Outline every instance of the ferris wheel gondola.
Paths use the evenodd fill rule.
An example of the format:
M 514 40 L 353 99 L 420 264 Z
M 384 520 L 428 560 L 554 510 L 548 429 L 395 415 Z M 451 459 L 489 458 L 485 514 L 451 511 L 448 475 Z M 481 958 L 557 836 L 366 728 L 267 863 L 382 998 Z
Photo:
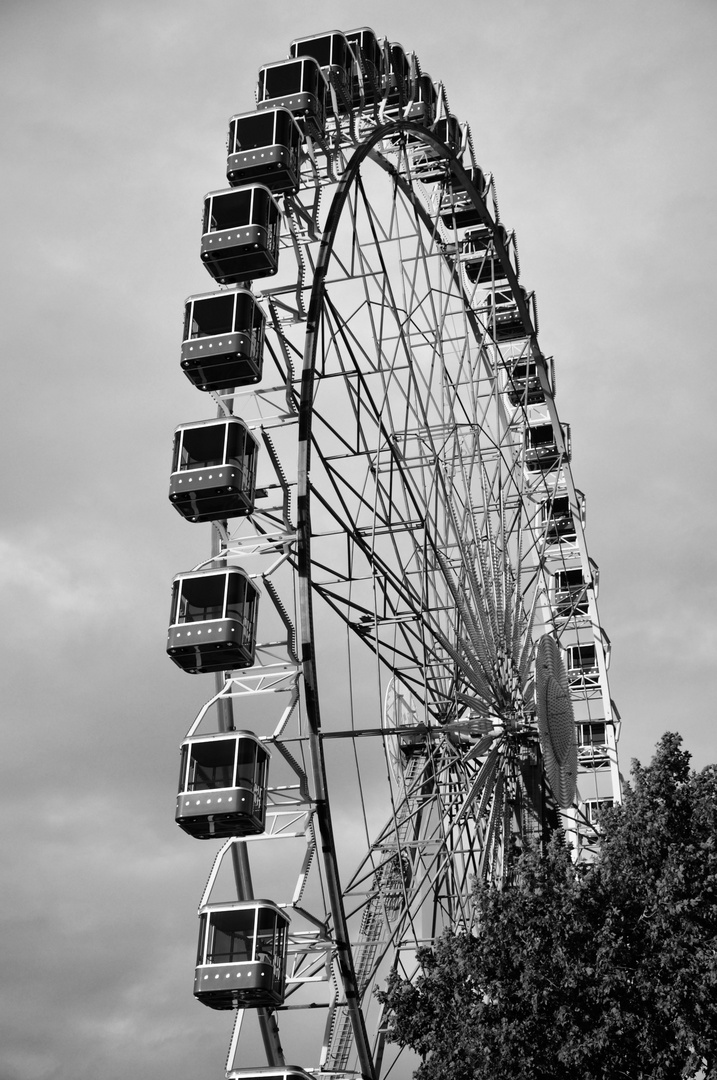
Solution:
M 289 59 L 260 69 L 257 113 L 232 117 L 228 174 L 234 187 L 206 196 L 202 254 L 210 274 L 233 288 L 188 300 L 182 363 L 196 386 L 215 397 L 219 416 L 177 429 L 172 499 L 189 521 L 213 521 L 211 558 L 175 580 L 170 655 L 186 671 L 217 672 L 214 694 L 185 739 L 179 825 L 199 838 L 226 837 L 202 901 L 202 980 L 219 979 L 204 1003 L 239 1010 L 226 1075 L 250 1075 L 235 1061 L 245 1009 L 257 1014 L 269 1076 L 286 1070 L 282 1043 L 292 1039 L 291 1058 L 313 1073 L 378 1077 L 389 1058 L 383 1019 L 374 992 L 391 970 L 416 973 L 416 953 L 444 930 L 470 930 L 472 879 L 499 885 L 510 875 L 515 854 L 562 825 L 578 858 L 588 858 L 596 836 L 591 803 L 619 797 L 615 736 L 617 717 L 607 689 L 608 648 L 596 607 L 597 573 L 584 545 L 584 500 L 572 483 L 570 430 L 555 411 L 553 365 L 538 344 L 533 295 L 521 283 L 515 236 L 499 221 L 494 180 L 475 163 L 469 129 L 450 113 L 443 88 L 429 85 L 415 57 L 364 28 L 296 39 Z M 218 971 L 206 936 L 216 920 L 230 937 L 272 902 L 272 934 L 281 922 L 281 964 L 274 955 L 260 993 L 224 949 Z M 272 901 L 254 901 L 250 852 L 291 840 L 296 856 L 271 861 Z M 211 901 L 230 852 L 238 898 Z M 238 485 L 203 477 L 243 464 L 246 479 Z M 250 792 L 257 805 L 231 808 L 214 800 Z M 239 782 L 236 761 L 241 748 L 254 780 Z M 192 803 L 192 767 L 207 790 Z M 252 731 L 235 732 L 234 709 Z M 307 1018 L 323 1014 L 313 1037 Z

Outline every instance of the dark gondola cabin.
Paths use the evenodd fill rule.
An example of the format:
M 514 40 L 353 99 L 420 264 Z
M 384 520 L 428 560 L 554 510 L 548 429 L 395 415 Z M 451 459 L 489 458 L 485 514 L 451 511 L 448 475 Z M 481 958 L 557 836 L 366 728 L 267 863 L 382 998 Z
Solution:
M 290 44 L 290 58 L 295 59 L 301 57 L 310 57 L 316 60 L 328 84 L 334 88 L 339 112 L 346 112 L 351 108 L 350 95 L 355 63 L 353 52 L 344 34 L 338 31 L 330 32 L 296 40 Z M 333 97 L 328 93 L 326 99 L 327 112 L 334 113 Z
M 387 107 L 385 111 L 386 117 L 400 119 L 411 99 L 411 64 L 401 44 L 397 42 L 385 43 L 383 54 L 382 75 L 383 91 L 383 98 Z
M 312 133 L 321 134 L 325 126 L 325 117 L 327 85 L 317 61 L 311 57 L 302 57 L 295 60 L 286 60 L 263 66 L 259 72 L 257 92 L 257 109 L 261 110 L 282 107 L 290 111 L 306 128 L 307 123 Z
M 209 273 L 220 283 L 233 284 L 250 279 L 275 274 L 278 265 L 280 210 L 270 190 L 265 185 L 253 184 L 242 187 L 212 192 L 205 196 L 201 257 Z
M 381 99 L 381 50 L 374 31 L 367 26 L 346 32 L 346 38 L 353 51 L 357 61 L 351 81 L 351 104 L 355 108 L 375 103 Z
M 528 472 L 545 472 L 550 471 L 565 463 L 570 461 L 570 430 L 567 424 L 562 425 L 562 431 L 565 448 L 564 455 L 558 446 L 552 423 L 547 422 L 528 426 L 525 430 L 525 467 Z
M 289 917 L 271 901 L 256 900 L 221 904 L 206 904 L 201 907 L 198 951 L 193 994 L 204 1004 L 214 1009 L 225 1010 L 241 1007 L 270 1008 L 282 1004 L 285 992 L 285 974 Z
M 576 540 L 576 526 L 568 495 L 557 495 L 552 499 L 542 503 L 542 519 L 545 531 L 544 535 L 547 542 L 552 544 L 561 542 L 570 543 Z
M 448 158 L 443 150 L 423 141 L 418 138 L 410 141 L 412 166 L 416 178 L 425 183 L 445 181 L 449 173 Z M 457 155 L 461 145 L 461 135 L 459 122 L 455 116 L 448 116 L 436 120 L 430 130 L 446 146 L 449 153 Z
M 528 336 L 517 304 L 512 289 L 507 287 L 495 291 L 494 295 L 488 294 L 487 299 L 487 319 L 488 327 L 496 342 L 501 342 L 519 339 Z M 527 295 L 524 289 L 520 288 L 521 299 L 527 304 Z
M 235 290 L 190 296 L 185 303 L 184 333 L 181 354 L 181 366 L 185 374 L 195 387 L 204 391 L 232 388 L 257 383 L 262 377 L 265 328 L 265 317 L 254 296 L 246 289 Z
M 179 426 L 175 432 L 169 499 L 183 517 L 193 522 L 209 521 L 244 516 L 252 512 L 254 504 L 258 443 L 243 421 L 235 416 Z
M 449 229 L 475 226 L 483 226 L 483 218 L 479 212 L 467 187 L 459 181 L 457 177 L 452 177 L 450 189 L 443 194 L 440 204 L 440 215 L 443 222 Z M 467 170 L 468 179 L 482 201 L 485 197 L 486 185 L 484 174 L 480 168 L 476 167 Z M 477 238 L 482 236 L 479 231 Z
M 295 1066 L 267 1066 L 244 1069 L 233 1069 L 226 1072 L 226 1080 L 316 1080 L 315 1075 L 310 1075 L 300 1068 Z
M 466 234 L 460 244 L 461 262 L 463 263 L 466 276 L 474 284 L 487 284 L 496 281 L 503 281 L 506 277 L 506 272 L 502 263 L 495 251 L 494 236 L 498 238 L 505 248 L 508 239 L 502 226 L 496 225 L 494 229 L 482 224 Z
M 235 115 L 230 120 L 228 144 L 227 178 L 232 186 L 254 181 L 263 183 L 274 192 L 294 192 L 298 190 L 300 179 L 300 153 L 302 141 L 302 133 L 291 112 L 283 107 Z
M 187 738 L 182 744 L 179 787 L 176 809 L 176 821 L 183 830 L 196 838 L 205 839 L 258 834 L 264 832 L 267 794 L 268 751 L 252 732 L 236 731 Z
M 607 761 L 608 754 L 607 731 L 605 720 L 593 720 L 589 722 L 577 724 L 577 734 L 578 752 L 580 764 L 583 768 L 598 768 Z
M 588 601 L 586 586 L 581 568 L 572 568 L 556 571 L 554 578 L 554 614 L 559 617 L 565 619 L 588 614 Z
M 220 671 L 251 667 L 254 662 L 258 597 L 258 589 L 241 568 L 232 566 L 177 575 L 173 582 L 172 601 L 167 651 L 172 660 L 185 671 L 192 673 Z
M 575 686 L 596 684 L 599 673 L 596 645 L 592 644 L 583 645 L 575 644 L 567 647 L 567 661 L 566 665 L 569 684 Z
M 426 127 L 432 126 L 435 120 L 438 103 L 438 98 L 436 90 L 430 76 L 423 72 L 416 78 L 411 101 L 407 109 L 406 118 L 414 121 L 420 125 Z
M 506 388 L 508 399 L 514 406 L 539 404 L 545 402 L 545 394 L 541 384 L 537 363 L 535 359 L 523 356 L 507 362 L 507 375 Z M 552 384 L 552 370 L 549 357 L 546 361 L 548 369 L 548 380 Z
M 457 154 L 461 148 L 462 138 L 459 120 L 453 115 L 449 115 L 436 120 L 432 129 L 433 133 L 449 148 L 452 153 Z

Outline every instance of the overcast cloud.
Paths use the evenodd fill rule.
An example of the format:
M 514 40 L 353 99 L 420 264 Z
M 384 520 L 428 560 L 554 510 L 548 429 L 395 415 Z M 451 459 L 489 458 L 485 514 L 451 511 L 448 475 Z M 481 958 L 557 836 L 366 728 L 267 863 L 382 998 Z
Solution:
M 198 259 L 201 202 L 205 191 L 224 186 L 226 119 L 252 107 L 257 68 L 284 55 L 297 35 L 366 24 L 417 51 L 426 70 L 446 83 L 453 112 L 471 123 L 480 166 L 495 173 L 503 220 L 517 231 L 524 283 L 538 293 L 542 349 L 556 356 L 559 415 L 572 424 L 574 479 L 587 496 L 589 548 L 601 571 L 600 612 L 613 643 L 612 692 L 624 719 L 620 753 L 624 773 L 633 755 L 646 760 L 664 729 L 680 730 L 698 767 L 717 760 L 714 703 L 717 590 L 711 551 L 716 536 L 714 399 L 715 141 L 717 10 L 712 0 L 556 0 L 432 3 L 426 0 L 281 2 L 132 0 L 6 0 L 0 16 L 3 141 L 1 233 L 3 245 L 1 309 L 5 380 L 0 431 L 4 472 L 0 557 L 3 603 L 4 729 L 2 758 L 0 1080 L 123 1080 L 132 1075 L 164 1080 L 222 1075 L 231 1019 L 196 1005 L 191 992 L 197 905 L 213 853 L 182 836 L 173 821 L 178 745 L 208 692 L 206 680 L 184 676 L 163 654 L 171 577 L 199 561 L 197 534 L 172 511 L 166 497 L 173 427 L 200 415 L 195 393 L 178 369 L 184 297 L 212 286 Z

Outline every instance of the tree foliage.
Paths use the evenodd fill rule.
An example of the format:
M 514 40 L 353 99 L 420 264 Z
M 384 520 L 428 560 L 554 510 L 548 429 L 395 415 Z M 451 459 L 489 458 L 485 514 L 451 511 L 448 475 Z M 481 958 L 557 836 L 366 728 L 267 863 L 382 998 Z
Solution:
M 598 861 L 587 874 L 577 874 L 561 837 L 554 838 L 544 853 L 526 852 L 517 858 L 513 884 L 502 889 L 477 887 L 475 930 L 471 936 L 444 935 L 434 949 L 421 952 L 422 974 L 411 983 L 394 974 L 381 998 L 388 1011 L 392 1040 L 417 1052 L 422 1060 L 415 1080 L 646 1080 L 669 1080 L 698 1076 L 717 1079 L 717 766 L 695 774 L 676 734 L 664 735 L 648 768 L 634 761 L 623 804 L 606 812 L 601 820 L 602 840 Z

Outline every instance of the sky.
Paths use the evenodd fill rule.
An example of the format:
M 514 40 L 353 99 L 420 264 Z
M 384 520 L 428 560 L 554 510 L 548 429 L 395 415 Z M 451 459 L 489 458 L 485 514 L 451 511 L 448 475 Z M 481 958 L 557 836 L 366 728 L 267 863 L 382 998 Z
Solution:
M 199 561 L 197 537 L 166 502 L 172 434 L 177 423 L 198 418 L 196 393 L 178 370 L 184 297 L 213 287 L 197 258 L 203 193 L 223 186 L 228 116 L 251 108 L 258 66 L 283 57 L 296 36 L 366 25 L 417 52 L 425 70 L 446 83 L 452 111 L 471 124 L 479 165 L 494 172 L 503 221 L 517 232 L 524 285 L 537 291 L 542 349 L 555 357 L 559 416 L 572 424 L 574 478 L 587 497 L 588 549 L 600 568 L 600 616 L 612 643 L 611 688 L 624 722 L 619 750 L 624 774 L 634 756 L 645 762 L 663 731 L 678 730 L 697 768 L 717 760 L 714 702 L 717 590 L 710 550 L 717 528 L 713 478 L 717 433 L 710 405 L 716 391 L 710 294 L 717 269 L 714 196 L 717 11 L 712 0 L 529 0 L 379 3 L 188 0 L 6 0 L 0 15 L 2 105 L 2 337 L 6 375 L 0 429 L 4 469 L 0 547 L 3 606 L 4 727 L 0 793 L 0 935 L 0 1080 L 120 1080 L 129 1074 L 161 1080 L 222 1075 L 230 1028 L 228 1018 L 195 1004 L 191 992 L 197 905 L 211 861 L 207 851 L 181 834 L 173 822 L 178 746 L 208 691 L 205 681 L 182 674 L 163 655 L 171 578 Z

